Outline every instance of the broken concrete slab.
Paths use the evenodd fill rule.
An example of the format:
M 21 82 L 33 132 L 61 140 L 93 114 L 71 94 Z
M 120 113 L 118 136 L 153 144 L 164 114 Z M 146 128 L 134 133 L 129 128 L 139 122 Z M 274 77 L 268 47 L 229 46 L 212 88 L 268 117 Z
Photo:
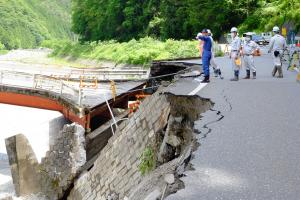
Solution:
M 13 197 L 12 196 L 8 196 L 8 197 L 1 198 L 0 200 L 13 200 Z
M 175 182 L 175 178 L 174 174 L 167 174 L 165 175 L 164 176 L 164 180 L 167 182 L 165 183 L 172 184 Z
M 46 157 L 42 158 L 41 164 L 38 162 L 34 153 L 26 137 L 21 134 L 6 139 L 6 146 L 14 184 L 17 197 L 18 196 L 24 196 L 40 194 L 52 200 L 63 198 L 64 193 L 68 190 L 74 179 L 77 175 L 86 161 L 85 140 L 85 131 L 83 127 L 75 123 L 71 125 L 65 125 L 62 131 L 58 133 L 50 146 L 50 150 L 46 153 Z
M 161 195 L 161 191 L 158 189 L 156 189 L 153 191 L 149 194 L 148 194 L 144 200 L 156 200 L 160 198 L 162 194 Z
M 30 144 L 25 136 L 20 134 L 8 138 L 5 140 L 9 161 L 11 167 L 11 171 L 14 185 L 15 185 L 16 194 L 19 196 L 27 195 L 37 193 L 40 191 L 40 179 L 38 165 L 38 161 L 34 153 Z
M 181 146 L 179 145 L 182 144 L 182 141 L 178 136 L 172 135 L 170 135 L 167 140 L 166 143 L 167 143 L 172 146 L 175 147 Z

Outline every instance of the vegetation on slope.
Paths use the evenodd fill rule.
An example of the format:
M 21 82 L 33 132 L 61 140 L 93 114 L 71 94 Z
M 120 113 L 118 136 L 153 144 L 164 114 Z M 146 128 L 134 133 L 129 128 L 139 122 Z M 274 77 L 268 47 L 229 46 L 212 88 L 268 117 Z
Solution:
M 266 31 L 266 30 L 270 31 L 274 25 L 281 26 L 287 23 L 292 23 L 296 32 L 300 30 L 300 0 L 262 0 L 258 3 L 260 4 L 259 8 L 255 10 L 255 12 L 246 19 L 240 27 L 242 32 L 243 31 L 251 30 Z
M 51 56 L 59 57 L 63 57 L 70 56 L 74 58 L 78 58 L 98 60 L 105 60 L 114 62 L 118 63 L 137 64 L 146 65 L 153 60 L 170 59 L 176 58 L 195 57 L 199 56 L 199 51 L 197 46 L 199 42 L 195 41 L 175 40 L 169 39 L 164 42 L 151 38 L 147 37 L 137 40 L 133 39 L 128 42 L 118 42 L 114 40 L 102 42 L 93 42 L 81 44 L 68 41 L 44 41 L 42 45 L 46 47 L 50 48 L 54 50 Z
M 0 49 L 30 48 L 39 46 L 43 40 L 57 38 L 66 39 L 71 37 L 71 5 L 70 0 L 0 0 Z

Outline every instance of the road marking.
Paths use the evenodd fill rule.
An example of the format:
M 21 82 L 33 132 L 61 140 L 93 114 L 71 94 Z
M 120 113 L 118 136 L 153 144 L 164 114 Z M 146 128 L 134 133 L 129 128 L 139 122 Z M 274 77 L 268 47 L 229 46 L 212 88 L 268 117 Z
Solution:
M 200 83 L 198 87 L 193 90 L 193 91 L 188 94 L 189 95 L 195 95 L 197 93 L 207 85 L 207 83 Z

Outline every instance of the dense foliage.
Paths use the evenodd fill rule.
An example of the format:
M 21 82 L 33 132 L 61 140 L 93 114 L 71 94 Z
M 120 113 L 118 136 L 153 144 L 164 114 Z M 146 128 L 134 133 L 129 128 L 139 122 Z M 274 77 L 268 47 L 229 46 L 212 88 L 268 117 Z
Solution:
M 71 12 L 72 14 L 72 30 L 80 35 L 81 41 L 103 41 L 107 40 L 128 41 L 135 39 L 143 38 L 148 36 L 162 40 L 173 39 L 192 39 L 202 29 L 206 27 L 212 29 L 216 39 L 228 31 L 233 26 L 238 26 L 241 32 L 250 31 L 269 31 L 273 25 L 293 24 L 296 30 L 300 30 L 300 0 L 142 0 L 26 0 L 0 0 L 0 49 L 29 48 L 40 46 L 41 41 L 51 39 L 67 39 L 72 37 L 71 26 Z
M 54 50 L 51 56 L 60 57 L 68 57 L 88 59 L 114 61 L 112 62 L 121 63 L 136 64 L 147 65 L 150 61 L 155 60 L 178 58 L 195 57 L 199 57 L 198 41 L 193 41 L 175 40 L 169 39 L 164 42 L 147 37 L 137 40 L 133 39 L 128 42 L 118 42 L 114 40 L 102 42 L 94 42 L 81 44 L 73 42 L 67 41 L 45 41 L 41 44 L 45 47 L 50 48 Z M 219 54 L 221 52 L 216 52 Z
M 261 31 L 269 31 L 272 26 L 276 25 L 281 26 L 284 22 L 293 21 L 299 29 L 300 22 L 300 10 L 299 0 L 142 0 L 73 0 L 73 30 L 81 35 L 83 41 L 91 41 L 117 39 L 122 41 L 148 36 L 156 37 L 162 39 L 166 39 L 170 38 L 177 39 L 186 39 L 194 37 L 195 34 L 205 27 L 209 27 L 215 33 L 216 39 L 227 31 L 233 26 L 240 26 L 243 31 L 250 31 L 254 29 Z
M 241 31 L 248 30 L 271 30 L 274 25 L 282 26 L 283 25 L 290 24 L 294 25 L 294 31 L 300 31 L 300 0 L 260 0 L 259 3 L 259 8 L 255 10 L 253 14 L 249 16 L 241 26 Z
M 43 39 L 60 38 L 71 38 L 71 4 L 70 0 L 0 0 L 0 49 L 27 48 L 37 47 Z

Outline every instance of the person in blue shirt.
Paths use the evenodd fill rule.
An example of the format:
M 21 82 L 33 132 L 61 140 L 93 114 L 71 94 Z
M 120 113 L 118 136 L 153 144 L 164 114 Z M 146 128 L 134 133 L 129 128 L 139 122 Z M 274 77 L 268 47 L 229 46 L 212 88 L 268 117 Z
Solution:
M 197 36 L 197 39 L 204 41 L 202 57 L 202 65 L 204 74 L 204 78 L 202 81 L 202 83 L 206 83 L 210 82 L 210 74 L 209 70 L 210 62 L 212 54 L 212 41 L 208 34 L 208 29 L 203 29 L 202 32 L 202 36 L 200 35 Z

